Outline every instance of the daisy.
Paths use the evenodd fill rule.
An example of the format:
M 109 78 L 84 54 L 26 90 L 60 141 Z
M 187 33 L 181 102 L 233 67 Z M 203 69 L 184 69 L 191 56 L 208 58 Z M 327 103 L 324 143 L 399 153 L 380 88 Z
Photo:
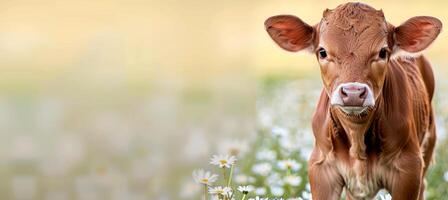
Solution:
M 202 169 L 198 170 L 193 171 L 192 175 L 195 181 L 198 183 L 206 185 L 210 185 L 218 179 L 218 175 L 214 174 L 213 175 L 210 171 L 206 171 Z
M 380 196 L 380 200 L 392 200 L 392 196 L 389 194 L 385 194 L 387 195 L 382 195 Z
M 444 179 L 447 183 L 448 181 L 448 172 L 447 170 L 444 174 Z
M 266 176 L 271 172 L 272 168 L 271 164 L 269 163 L 259 163 L 257 164 L 256 164 L 252 166 L 252 170 L 253 172 L 262 176 Z
M 257 195 L 266 195 L 267 191 L 266 192 L 266 188 L 260 187 L 258 188 L 256 188 L 255 193 Z
M 298 186 L 301 182 L 302 181 L 300 176 L 288 175 L 290 176 L 286 176 L 284 179 L 284 181 L 287 185 L 288 184 L 292 186 Z
M 283 186 L 285 184 L 284 179 L 281 174 L 275 171 L 272 172 L 272 173 L 268 175 L 267 179 L 264 181 L 269 185 L 274 185 Z
M 226 140 L 228 141 L 223 141 L 219 147 L 221 153 L 227 153 L 233 156 L 240 156 L 244 154 L 249 150 L 249 146 L 248 143 L 242 140 Z
M 231 196 L 232 190 L 230 187 L 226 187 L 216 186 L 218 187 L 213 187 L 209 188 L 209 193 L 214 195 L 223 196 L 227 196 L 227 197 Z
M 235 182 L 239 184 L 246 184 L 253 183 L 255 182 L 255 178 L 253 177 L 242 174 L 239 174 L 235 176 Z
M 213 155 L 213 157 L 211 159 L 210 164 L 216 165 L 222 168 L 229 168 L 233 165 L 234 165 L 237 159 L 236 160 L 235 156 L 223 155 Z
M 280 127 L 275 127 L 271 129 L 272 135 L 276 137 L 284 137 L 288 135 L 289 135 L 289 131 L 287 129 Z
M 270 186 L 270 190 L 272 195 L 279 197 L 283 195 L 284 193 L 284 189 L 282 187 L 278 186 Z
M 262 198 L 258 196 L 254 197 L 256 198 L 250 198 L 247 200 L 269 200 L 269 198 Z
M 303 191 L 302 193 L 302 197 L 303 199 L 312 200 L 312 194 L 311 193 L 307 191 Z
M 287 159 L 289 160 L 284 160 L 279 162 L 278 165 L 279 168 L 283 170 L 292 169 L 290 170 L 296 171 L 300 169 L 301 167 L 300 163 L 299 163 L 296 161 L 292 159 Z
M 392 198 L 388 191 L 383 189 L 381 190 L 380 190 L 376 196 L 376 198 L 374 199 L 381 200 L 391 200 Z
M 261 160 L 273 161 L 274 160 L 278 157 L 277 156 L 276 152 L 275 152 L 271 150 L 262 150 L 258 152 L 257 151 L 256 158 L 256 159 Z
M 253 190 L 253 187 L 251 186 L 240 186 L 236 189 L 246 195 L 247 194 Z

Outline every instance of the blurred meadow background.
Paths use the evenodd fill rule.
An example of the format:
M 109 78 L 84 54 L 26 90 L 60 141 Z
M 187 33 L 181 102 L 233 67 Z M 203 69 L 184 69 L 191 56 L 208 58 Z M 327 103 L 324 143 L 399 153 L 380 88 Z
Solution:
M 256 188 L 249 196 L 261 195 L 309 198 L 306 176 L 306 160 L 313 143 L 310 121 L 321 86 L 320 73 L 314 55 L 303 53 L 288 53 L 277 47 L 264 30 L 263 22 L 268 17 L 279 14 L 294 14 L 310 24 L 318 23 L 325 8 L 333 8 L 345 1 L 260 0 L 195 1 L 169 0 L 162 1 L 150 0 L 102 0 L 80 1 L 20 0 L 8 1 L 2 0 L 0 7 L 0 199 L 88 200 L 92 199 L 135 200 L 149 199 L 154 200 L 199 199 L 201 189 L 191 176 L 193 170 L 199 168 L 217 170 L 208 164 L 212 154 L 229 153 L 238 154 L 234 183 L 242 185 L 252 185 Z M 445 199 L 448 194 L 448 143 L 446 131 L 448 127 L 448 47 L 447 33 L 445 30 L 426 53 L 436 71 L 437 87 L 434 102 L 438 125 L 437 161 L 428 174 L 427 199 Z M 378 9 L 383 9 L 387 20 L 396 25 L 416 15 L 429 15 L 439 18 L 448 26 L 448 2 L 440 0 L 425 1 L 403 0 L 363 1 Z M 280 162 L 293 158 L 296 168 L 293 179 L 284 180 Z

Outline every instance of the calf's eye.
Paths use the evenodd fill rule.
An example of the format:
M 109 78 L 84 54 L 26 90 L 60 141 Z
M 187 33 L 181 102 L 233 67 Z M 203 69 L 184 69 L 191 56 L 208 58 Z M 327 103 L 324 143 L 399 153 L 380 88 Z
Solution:
M 378 55 L 380 59 L 386 59 L 387 57 L 388 52 L 387 52 L 386 48 L 382 48 L 379 53 L 379 55 Z
M 326 50 L 324 48 L 320 48 L 318 51 L 319 57 L 322 59 L 326 58 L 327 56 Z

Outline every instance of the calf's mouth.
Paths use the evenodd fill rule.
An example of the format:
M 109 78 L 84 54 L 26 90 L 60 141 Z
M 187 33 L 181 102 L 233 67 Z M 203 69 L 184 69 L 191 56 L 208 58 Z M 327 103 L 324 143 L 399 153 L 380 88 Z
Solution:
M 342 116 L 350 121 L 357 122 L 361 122 L 367 119 L 370 113 L 374 110 L 374 106 L 348 106 L 334 105 L 333 108 L 334 109 L 338 111 L 337 113 L 339 113 L 339 116 Z

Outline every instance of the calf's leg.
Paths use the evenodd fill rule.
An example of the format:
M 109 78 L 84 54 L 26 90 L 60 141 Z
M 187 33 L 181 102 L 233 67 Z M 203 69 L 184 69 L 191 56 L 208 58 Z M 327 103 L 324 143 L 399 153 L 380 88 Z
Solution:
M 343 189 L 343 181 L 341 176 L 337 172 L 334 167 L 324 163 L 319 164 L 312 164 L 309 167 L 309 176 L 311 188 L 311 192 L 314 200 L 339 200 Z
M 423 169 L 424 164 L 421 155 L 402 154 L 397 162 L 396 167 L 396 171 L 393 175 L 392 184 L 392 188 L 388 189 L 391 193 L 393 200 L 417 200 L 421 199 L 420 197 L 421 193 Z

